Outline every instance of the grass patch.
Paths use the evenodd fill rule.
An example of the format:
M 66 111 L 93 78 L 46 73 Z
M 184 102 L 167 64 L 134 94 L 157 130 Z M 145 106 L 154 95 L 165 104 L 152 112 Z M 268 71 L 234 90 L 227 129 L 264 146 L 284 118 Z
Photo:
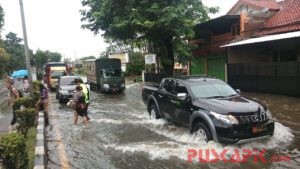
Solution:
M 34 166 L 35 154 L 36 137 L 37 131 L 36 127 L 32 127 L 27 131 L 26 142 L 26 147 L 28 155 L 28 161 L 29 159 L 28 163 L 29 169 L 33 169 Z

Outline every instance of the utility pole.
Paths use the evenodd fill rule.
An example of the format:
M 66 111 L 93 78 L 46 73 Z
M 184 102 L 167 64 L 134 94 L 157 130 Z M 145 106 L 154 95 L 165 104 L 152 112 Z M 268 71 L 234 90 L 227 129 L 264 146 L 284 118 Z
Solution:
M 23 32 L 24 44 L 25 60 L 26 64 L 26 68 L 28 71 L 28 75 L 30 86 L 31 95 L 32 93 L 33 95 L 32 77 L 31 68 L 29 54 L 29 50 L 28 46 L 27 35 L 25 19 L 23 5 L 23 0 L 19 0 L 20 8 L 21 17 L 22 23 Z

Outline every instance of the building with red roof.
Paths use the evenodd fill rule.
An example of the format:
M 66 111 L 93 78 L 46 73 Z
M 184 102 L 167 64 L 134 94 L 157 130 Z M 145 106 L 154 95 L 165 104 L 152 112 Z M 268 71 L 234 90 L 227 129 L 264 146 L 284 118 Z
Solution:
M 280 4 L 280 10 L 273 16 L 266 21 L 260 30 L 260 31 L 255 34 L 257 36 L 267 35 L 274 34 L 296 31 L 300 30 L 300 0 L 286 0 L 281 3 Z
M 196 30 L 196 39 L 189 42 L 197 45 L 198 49 L 193 53 L 195 57 L 190 65 L 190 74 L 206 74 L 226 80 L 233 87 L 248 91 L 257 91 L 282 94 L 300 97 L 300 15 L 300 0 L 286 0 L 282 1 L 270 0 L 239 0 L 229 11 L 226 15 L 197 25 Z

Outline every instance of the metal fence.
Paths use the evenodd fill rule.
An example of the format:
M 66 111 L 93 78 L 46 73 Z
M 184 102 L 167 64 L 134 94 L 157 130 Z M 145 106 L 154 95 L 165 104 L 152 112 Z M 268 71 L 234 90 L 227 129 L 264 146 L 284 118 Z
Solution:
M 270 63 L 248 64 L 250 63 L 244 64 L 228 64 L 228 82 L 232 87 L 241 89 L 247 91 L 254 91 L 271 93 L 288 95 L 293 96 L 300 97 L 300 63 L 296 62 L 290 63 Z

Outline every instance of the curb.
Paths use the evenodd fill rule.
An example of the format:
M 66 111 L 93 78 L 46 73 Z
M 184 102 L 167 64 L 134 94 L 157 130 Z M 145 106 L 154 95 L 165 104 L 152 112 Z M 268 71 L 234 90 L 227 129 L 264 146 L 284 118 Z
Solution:
M 38 117 L 37 135 L 36 138 L 35 155 L 34 165 L 34 169 L 45 169 L 45 151 L 46 153 L 45 144 L 45 129 L 44 112 L 42 111 L 40 111 Z

